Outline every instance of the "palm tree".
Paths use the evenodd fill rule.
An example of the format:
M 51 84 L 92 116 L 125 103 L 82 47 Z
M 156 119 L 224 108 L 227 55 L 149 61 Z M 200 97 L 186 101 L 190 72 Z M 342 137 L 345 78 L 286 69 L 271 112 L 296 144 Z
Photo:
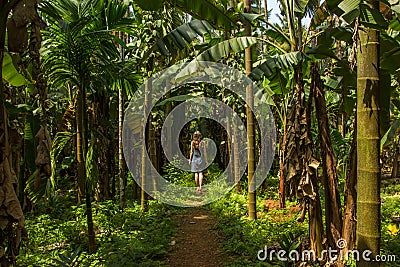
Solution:
M 90 89 L 95 88 L 95 84 L 104 86 L 107 67 L 112 68 L 112 63 L 119 58 L 119 53 L 113 41 L 118 39 L 112 34 L 112 30 L 127 30 L 131 21 L 125 17 L 127 6 L 117 1 L 111 1 L 106 2 L 95 0 L 76 1 L 70 0 L 63 0 L 56 3 L 46 1 L 42 3 L 41 8 L 49 25 L 45 33 L 46 39 L 43 63 L 52 86 L 70 86 L 74 88 L 76 97 L 75 105 L 76 135 L 76 157 L 78 164 L 78 201 L 85 196 L 87 213 L 89 245 L 89 252 L 95 252 L 95 241 L 91 205 L 91 194 L 92 189 L 87 178 L 93 179 L 98 177 L 87 177 L 88 164 L 94 164 L 86 162 L 88 150 L 88 144 L 89 134 L 87 112 L 87 95 Z
M 372 253 L 371 257 L 379 255 L 380 245 L 380 178 L 381 174 L 380 163 L 380 151 L 379 84 L 380 79 L 379 72 L 379 33 L 376 29 L 365 26 L 358 32 L 359 38 L 357 49 L 357 231 L 356 235 L 357 241 L 357 249 L 360 251 L 370 250 Z M 371 9 L 379 11 L 379 1 L 371 0 L 366 3 Z M 367 262 L 362 259 L 356 266 L 379 266 L 379 262 Z
M 248 85 L 246 89 L 246 100 L 247 104 L 246 108 L 247 124 L 247 130 L 248 152 L 248 167 L 247 171 L 248 177 L 248 200 L 249 218 L 253 220 L 257 219 L 256 204 L 256 189 L 255 187 L 256 181 L 252 179 L 254 178 L 255 166 L 255 135 L 254 116 L 252 111 L 254 103 L 253 90 L 252 85 Z M 245 49 L 245 65 L 246 75 L 250 75 L 252 71 L 252 48 L 251 46 Z M 252 13 L 251 8 L 251 0 L 244 0 L 244 9 L 245 13 Z M 251 24 L 250 22 L 246 22 L 245 27 L 245 35 L 250 37 L 252 35 Z

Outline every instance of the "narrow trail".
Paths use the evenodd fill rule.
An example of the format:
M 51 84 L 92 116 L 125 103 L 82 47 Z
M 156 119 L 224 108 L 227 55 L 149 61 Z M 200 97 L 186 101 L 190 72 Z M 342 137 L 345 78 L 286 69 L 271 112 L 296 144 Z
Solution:
M 220 247 L 220 242 L 221 238 L 218 234 L 218 230 L 212 229 L 217 222 L 216 218 L 213 217 L 210 211 L 202 208 L 191 208 L 186 212 L 175 217 L 179 225 L 178 232 L 174 240 L 174 247 L 167 261 L 168 264 L 172 267 L 216 267 L 223 266 L 228 257 L 223 253 Z

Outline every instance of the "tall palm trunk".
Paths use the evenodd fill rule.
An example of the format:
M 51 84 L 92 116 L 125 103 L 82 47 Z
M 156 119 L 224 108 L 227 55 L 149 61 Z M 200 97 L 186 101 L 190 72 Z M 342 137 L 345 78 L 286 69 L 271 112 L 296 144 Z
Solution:
M 155 128 L 153 124 L 154 119 L 152 115 L 151 110 L 150 111 L 148 123 L 148 146 L 150 160 L 153 166 L 149 166 L 150 170 L 149 176 L 150 174 L 152 178 L 152 186 L 154 191 L 158 191 L 157 179 L 155 178 L 157 174 L 158 170 L 158 166 L 156 138 L 156 132 Z M 153 87 L 152 78 L 149 78 L 146 89 L 147 89 L 147 107 L 150 107 L 152 103 L 152 95 Z M 147 73 L 151 73 L 154 68 L 154 58 L 149 58 L 147 66 Z
M 120 207 L 122 210 L 125 206 L 126 198 L 125 194 L 126 188 L 126 182 L 124 170 L 123 144 L 122 140 L 123 132 L 123 124 L 124 102 L 124 81 L 120 79 L 120 85 L 118 89 L 118 168 L 120 199 Z M 120 50 L 120 54 L 123 63 L 125 60 L 125 52 L 123 47 L 121 45 Z M 125 34 L 120 32 L 121 38 L 125 43 Z
M 119 197 L 120 207 L 122 210 L 125 206 L 126 199 L 125 195 L 126 185 L 124 170 L 123 144 L 122 140 L 123 130 L 123 117 L 124 107 L 123 90 L 123 86 L 124 82 L 121 82 L 121 86 L 119 86 L 118 95 L 119 100 L 118 107 L 118 165 L 119 187 Z
M 246 87 L 246 100 L 247 104 L 246 108 L 247 122 L 247 128 L 248 150 L 248 200 L 249 218 L 253 220 L 257 219 L 256 210 L 256 190 L 254 177 L 255 165 L 255 135 L 254 116 L 252 110 L 254 104 L 253 89 L 251 84 Z M 252 70 L 252 47 L 245 48 L 245 63 L 246 75 L 250 75 Z M 251 8 L 251 0 L 244 0 L 244 9 L 245 13 L 252 13 Z M 252 36 L 251 26 L 250 22 L 246 22 L 245 27 L 245 36 Z
M 158 165 L 157 152 L 156 135 L 155 128 L 153 124 L 153 117 L 150 113 L 149 122 L 149 135 L 148 133 L 149 140 L 149 153 L 150 159 L 154 168 L 151 173 L 153 188 L 154 191 L 157 191 L 158 188 L 157 181 L 155 178 L 157 174 L 152 172 L 158 172 Z
M 235 122 L 235 120 L 233 120 L 233 135 L 232 139 L 233 147 L 233 158 L 234 160 L 233 165 L 234 177 L 236 185 L 235 188 L 236 192 L 241 192 L 242 189 L 240 181 L 241 178 L 239 174 L 239 144 L 237 138 L 238 140 L 238 131 L 237 127 L 238 127 Z M 234 103 L 233 109 L 236 113 L 237 111 L 235 104 Z
M 85 157 L 87 150 L 87 138 L 86 134 L 87 126 L 87 120 L 85 114 L 86 108 L 86 104 L 85 89 L 84 82 L 82 82 L 82 88 L 78 89 L 77 96 L 76 120 L 77 128 L 77 134 L 76 132 L 77 140 L 77 148 L 78 175 L 78 200 L 80 201 L 85 194 L 86 204 L 86 210 L 88 233 L 88 247 L 89 253 L 93 253 L 96 249 L 94 227 L 93 222 L 91 200 L 91 194 L 90 189 L 87 185 L 86 168 L 86 162 Z
M 166 148 L 168 152 L 172 154 L 172 120 L 171 120 L 167 123 L 169 123 L 166 128 L 166 134 L 167 136 L 165 138 L 167 147 Z M 165 109 L 165 117 L 166 117 L 171 113 L 172 109 L 172 104 L 171 102 L 167 102 Z M 167 99 L 171 98 L 171 94 L 169 90 L 166 94 L 166 99 Z M 168 163 L 166 159 L 165 165 Z M 172 117 L 172 114 L 171 115 Z
M 147 166 L 146 162 L 147 150 L 147 145 L 143 145 L 142 154 L 142 161 L 141 159 L 142 165 L 142 169 L 141 173 L 142 177 L 141 182 L 141 207 L 142 211 L 146 211 L 147 209 L 147 200 L 148 196 L 145 190 L 147 187 L 148 189 L 147 180 L 148 175 L 151 175 L 148 170 L 150 169 L 150 166 Z M 144 116 L 143 123 L 143 134 L 142 138 L 144 143 L 148 134 L 149 127 L 145 127 L 148 122 L 147 123 L 146 116 L 147 112 L 150 105 L 150 83 L 151 83 L 150 79 L 146 81 L 145 82 L 145 90 L 143 116 Z
M 285 208 L 285 180 L 284 171 L 285 153 L 287 138 L 287 132 L 286 121 L 287 120 L 283 121 L 283 133 L 282 142 L 279 148 L 279 179 L 280 183 L 279 188 L 279 198 L 280 208 Z
M 82 88 L 77 89 L 76 112 L 76 155 L 78 166 L 78 175 L 77 179 L 78 187 L 78 202 L 82 201 L 85 191 L 86 174 L 85 161 L 85 156 L 84 147 L 85 137 L 83 124 L 84 118 L 83 119 L 84 114 L 83 101 L 83 92 Z
M 371 28 L 365 28 L 359 31 L 359 39 L 357 51 L 357 179 L 357 232 L 356 236 L 357 240 L 357 249 L 360 251 L 370 250 L 372 253 L 371 258 L 379 254 L 380 244 L 380 180 L 381 176 L 380 159 L 380 134 L 379 99 L 379 32 Z M 370 267 L 379 266 L 379 262 L 367 262 L 362 259 L 357 264 L 358 267 L 368 266 Z M 370 0 L 367 2 L 370 7 L 379 11 L 379 2 L 375 0 Z

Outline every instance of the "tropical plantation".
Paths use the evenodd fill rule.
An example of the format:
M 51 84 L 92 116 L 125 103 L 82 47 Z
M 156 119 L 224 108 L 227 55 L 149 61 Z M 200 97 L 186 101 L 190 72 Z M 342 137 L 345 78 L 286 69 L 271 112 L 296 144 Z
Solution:
M 400 266 L 400 3 L 396 0 L 180 0 L 0 0 L 0 217 L 0 266 L 308 266 Z

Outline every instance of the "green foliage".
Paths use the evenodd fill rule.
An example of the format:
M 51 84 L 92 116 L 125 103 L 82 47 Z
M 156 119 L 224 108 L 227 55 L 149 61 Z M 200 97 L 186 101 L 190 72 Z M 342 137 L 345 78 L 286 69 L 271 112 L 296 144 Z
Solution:
M 400 216 L 400 196 L 398 195 L 395 195 L 391 196 L 387 196 L 383 197 L 383 202 L 381 210 L 382 219 L 386 221 L 390 221 L 392 216 Z
M 56 178 L 57 162 L 58 158 L 66 146 L 72 139 L 74 136 L 74 134 L 70 132 L 58 132 L 52 143 L 52 148 L 50 152 L 51 162 L 52 171 L 51 180 L 52 186 L 55 187 L 56 185 Z
M 176 231 L 176 226 L 170 217 L 177 211 L 155 201 L 149 201 L 149 210 L 146 214 L 141 211 L 139 204 L 128 202 L 126 209 L 121 211 L 118 205 L 110 201 L 98 203 L 93 203 L 93 214 L 98 248 L 95 254 L 90 255 L 86 253 L 86 226 L 85 205 L 73 206 L 68 195 L 59 195 L 56 203 L 43 203 L 42 210 L 48 213 L 37 216 L 28 213 L 27 222 L 29 241 L 21 249 L 21 254 L 18 260 L 20 266 L 134 266 L 156 266 L 161 266 L 163 260 L 167 254 L 171 237 Z
M 87 188 L 93 192 L 98 181 L 98 174 L 99 174 L 97 158 L 98 159 L 96 148 L 96 145 L 94 141 L 95 139 L 92 134 L 91 142 L 88 149 L 86 156 L 86 175 L 87 179 L 86 184 L 87 182 Z
M 222 42 L 215 45 L 203 52 L 198 56 L 197 56 L 196 60 L 203 61 L 218 61 L 231 55 L 231 53 L 236 53 L 244 51 L 247 48 L 257 43 L 257 39 L 254 37 L 238 37 L 236 38 L 232 38 L 228 40 Z
M 194 180 L 193 173 L 186 171 L 182 170 L 175 166 L 179 166 L 179 161 L 175 161 L 172 163 L 170 163 L 162 168 L 164 173 L 163 177 L 167 180 L 178 185 L 183 186 L 195 186 Z
M 395 120 L 387 131 L 381 139 L 381 148 L 388 145 L 393 139 L 396 135 L 400 128 L 400 119 L 396 119 L 398 120 Z
M 170 163 L 163 167 L 164 178 L 169 181 L 180 186 L 193 187 L 195 186 L 194 174 L 188 171 L 185 171 L 175 166 L 179 166 L 179 161 L 175 161 Z M 222 172 L 216 163 L 212 163 L 207 169 L 204 173 L 205 175 L 203 180 L 203 184 L 207 184 L 212 182 L 216 180 L 216 179 Z
M 59 259 L 54 259 L 55 264 L 52 264 L 52 266 L 63 267 L 69 267 L 76 266 L 76 264 L 81 252 L 80 249 L 76 249 L 71 255 L 59 254 Z
M 274 75 L 278 71 L 293 71 L 294 67 L 297 66 L 303 57 L 300 52 L 292 52 L 281 55 L 272 56 L 260 62 L 250 75 L 251 79 L 258 81 L 265 77 L 270 77 Z
M 257 260 L 257 252 L 266 246 L 271 247 L 279 243 L 285 246 L 293 247 L 298 246 L 298 240 L 307 233 L 307 224 L 300 224 L 295 221 L 295 214 L 288 216 L 288 209 L 280 210 L 272 210 L 268 212 L 264 212 L 264 200 L 259 198 L 257 207 L 258 220 L 252 221 L 248 220 L 247 215 L 247 195 L 232 192 L 218 201 L 210 205 L 219 219 L 217 227 L 223 232 L 225 239 L 223 247 L 229 254 L 237 258 L 237 263 L 241 263 L 246 259 L 246 266 L 269 266 L 265 263 Z M 234 263 L 230 266 L 240 266 Z
M 223 11 L 221 7 L 213 1 L 207 0 L 166 0 L 173 6 L 175 6 L 184 11 L 190 14 L 196 18 L 202 19 L 207 21 L 218 27 L 229 29 L 235 25 L 235 21 L 232 15 L 228 13 Z M 155 10 L 162 6 L 162 0 L 152 0 L 150 5 L 150 2 L 145 4 L 143 0 L 135 0 L 142 8 L 150 10 Z
M 400 224 L 392 221 L 392 217 L 396 217 L 400 216 L 400 197 L 398 193 L 400 190 L 400 184 L 391 184 L 383 188 L 382 196 L 381 213 L 382 226 L 381 227 L 381 254 L 384 255 L 396 255 L 396 256 L 400 255 Z M 398 266 L 398 262 L 387 262 L 385 266 L 393 267 Z
M 23 75 L 18 72 L 15 67 L 11 56 L 9 53 L 5 52 L 4 54 L 3 63 L 3 69 L 2 78 L 4 79 L 13 86 L 22 86 L 28 84 L 28 83 Z
M 189 22 L 178 27 L 170 32 L 165 36 L 157 41 L 157 46 L 161 53 L 165 56 L 170 54 L 174 55 L 178 54 L 178 50 L 185 48 L 189 44 L 193 41 L 199 36 L 203 36 L 207 33 L 211 33 L 211 28 L 206 21 L 198 20 L 193 20 Z

